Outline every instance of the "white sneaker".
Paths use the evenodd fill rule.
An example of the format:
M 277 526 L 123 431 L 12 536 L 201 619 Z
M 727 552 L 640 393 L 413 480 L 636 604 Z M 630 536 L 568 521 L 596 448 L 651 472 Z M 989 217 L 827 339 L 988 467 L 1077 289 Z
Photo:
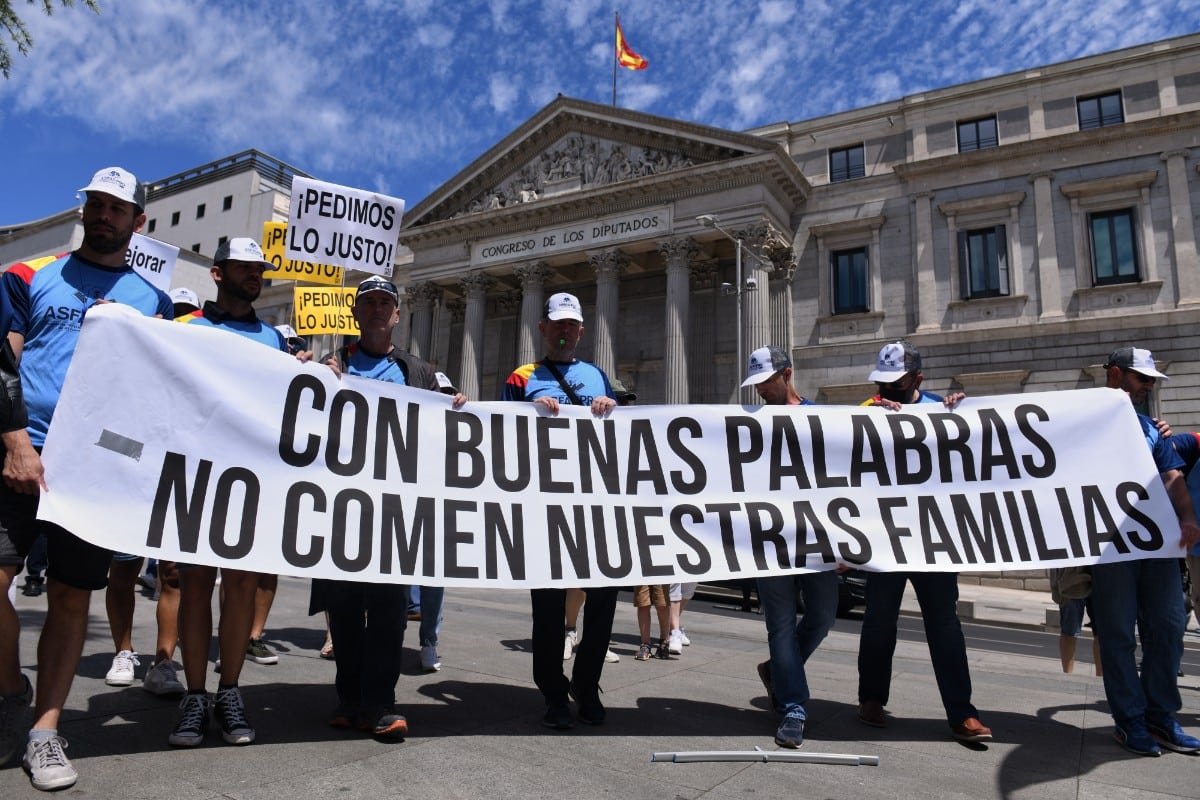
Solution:
M 579 640 L 577 629 L 567 629 L 565 635 L 563 655 L 563 660 L 571 660 L 575 648 L 578 644 Z
M 420 654 L 422 669 L 427 672 L 439 671 L 441 666 L 436 647 L 432 645 L 426 645 L 421 647 Z
M 178 680 L 176 665 L 168 659 L 163 659 L 146 671 L 143 682 L 143 688 L 147 691 L 159 696 L 183 695 L 186 691 L 186 687 Z
M 111 686 L 129 686 L 133 684 L 135 679 L 135 666 L 140 666 L 140 662 L 136 653 L 128 650 L 122 650 L 114 656 L 110 670 L 106 673 L 105 682 Z
M 605 656 L 605 662 L 610 663 L 618 663 L 620 660 L 620 656 L 616 654 L 609 648 L 607 648 Z
M 78 774 L 65 755 L 66 741 L 61 737 L 56 735 L 48 739 L 29 740 L 22 764 L 30 775 L 33 787 L 44 792 L 70 787 L 76 783 Z
M 683 643 L 682 633 L 678 628 L 670 632 L 668 639 L 668 650 L 671 655 L 679 655 L 682 653 Z
M 681 644 L 686 647 L 686 646 L 690 646 L 691 643 L 689 638 L 686 633 L 686 629 L 680 628 L 678 631 L 680 635 L 681 640 Z

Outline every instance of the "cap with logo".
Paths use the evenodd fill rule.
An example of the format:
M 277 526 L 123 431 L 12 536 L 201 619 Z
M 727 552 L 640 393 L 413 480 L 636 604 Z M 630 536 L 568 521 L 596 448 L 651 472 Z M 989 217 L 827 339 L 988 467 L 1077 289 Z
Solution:
M 551 321 L 570 320 L 583 321 L 581 306 L 577 297 L 568 293 L 557 293 L 550 296 L 545 305 L 543 318 Z
M 636 393 L 630 390 L 618 379 L 610 379 L 610 384 L 613 390 L 615 397 L 618 403 L 635 401 L 637 397 Z
M 250 262 L 261 262 L 268 271 L 279 269 L 276 265 L 267 260 L 258 242 L 248 237 L 235 237 L 224 242 L 219 245 L 214 256 L 214 264 L 218 265 L 230 260 Z
M 395 284 L 378 275 L 374 275 L 360 282 L 358 287 L 356 296 L 360 296 L 372 292 L 385 292 L 394 300 L 399 304 L 399 291 Z
M 286 339 L 298 338 L 298 334 L 293 327 L 286 323 L 274 326 L 277 331 Z
M 1111 353 L 1105 365 L 1106 369 L 1115 366 L 1125 370 L 1130 370 L 1147 377 L 1151 377 L 1161 380 L 1169 380 L 1169 377 L 1157 369 L 1151 351 L 1130 346 L 1117 349 Z
M 764 346 L 753 351 L 750 355 L 748 360 L 747 377 L 740 386 L 744 387 L 751 386 L 764 382 L 781 370 L 792 366 L 791 360 L 782 348 L 775 346 Z
M 200 300 L 197 294 L 191 289 L 184 287 L 180 287 L 169 291 L 169 298 L 173 304 L 187 304 L 197 308 L 201 306 Z
M 449 394 L 457 394 L 458 390 L 448 376 L 444 372 L 436 371 L 435 376 L 440 391 Z
M 108 167 L 97 171 L 88 185 L 77 191 L 84 192 L 97 192 L 104 193 L 133 204 L 142 209 L 145 207 L 145 188 L 139 183 L 133 174 L 120 167 Z
M 921 369 L 921 356 L 919 351 L 908 342 L 901 340 L 885 345 L 879 352 L 876 368 L 868 377 L 869 381 L 881 383 L 891 383 L 898 380 L 907 374 Z

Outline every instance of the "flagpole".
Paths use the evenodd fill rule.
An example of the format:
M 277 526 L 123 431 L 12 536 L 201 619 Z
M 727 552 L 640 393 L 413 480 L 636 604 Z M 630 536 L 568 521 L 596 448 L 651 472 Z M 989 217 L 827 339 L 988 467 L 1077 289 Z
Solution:
M 613 46 L 613 79 L 612 102 L 613 107 L 616 107 L 617 101 L 617 82 L 618 58 L 616 48 L 616 33 L 619 26 L 619 12 L 614 12 L 615 20 Z

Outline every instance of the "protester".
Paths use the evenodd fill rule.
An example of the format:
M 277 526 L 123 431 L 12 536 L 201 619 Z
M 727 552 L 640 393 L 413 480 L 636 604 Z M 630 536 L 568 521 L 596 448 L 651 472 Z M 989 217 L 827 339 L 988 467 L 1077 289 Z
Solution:
M 200 310 L 201 302 L 196 292 L 186 287 L 180 287 L 170 291 L 169 296 L 173 304 L 173 318 L 177 319 L 179 317 L 192 314 Z
M 888 703 L 899 613 L 906 583 L 911 582 L 919 604 L 931 660 L 947 719 L 954 738 L 968 743 L 992 740 L 992 731 L 980 722 L 979 713 L 971 701 L 972 688 L 965 641 L 957 613 L 958 575 L 952 572 L 896 572 L 869 572 L 866 589 L 866 603 L 858 653 L 860 721 L 872 727 L 887 727 L 888 721 L 884 708 Z M 944 398 L 919 388 L 923 380 L 921 353 L 907 341 L 886 344 L 880 351 L 876 368 L 868 377 L 878 387 L 878 394 L 862 404 L 897 411 L 905 404 L 938 403 L 951 410 L 966 397 L 964 393 L 953 393 Z
M 1200 739 L 1184 732 L 1175 716 L 1182 705 L 1177 679 L 1182 655 L 1185 618 L 1177 558 L 1149 558 L 1092 565 L 1092 597 L 1093 626 L 1098 637 L 1106 698 L 1115 724 L 1114 739 L 1127 751 L 1144 756 L 1159 756 L 1163 747 L 1180 753 L 1200 752 Z M 1182 546 L 1189 548 L 1200 542 L 1200 528 L 1182 470 L 1185 462 L 1161 434 L 1153 420 L 1138 413 L 1137 417 L 1182 530 Z M 1124 390 L 1135 407 L 1144 406 L 1157 381 L 1169 379 L 1157 369 L 1150 350 L 1124 346 L 1112 352 L 1104 364 L 1107 388 Z M 1135 629 L 1140 630 L 1142 654 L 1140 668 L 1136 657 L 1137 639 Z
M 12 351 L 19 360 L 23 396 L 28 409 L 28 427 L 4 432 L 5 457 L 0 498 L 0 571 L 4 576 L 4 596 L 37 534 L 46 534 L 48 603 L 38 648 L 36 711 L 23 762 L 37 790 L 69 788 L 79 775 L 64 753 L 66 742 L 58 733 L 58 724 L 86 639 L 91 591 L 105 588 L 111 552 L 95 546 L 57 526 L 36 520 L 39 492 L 47 490 L 40 453 L 87 310 L 96 303 L 121 302 L 146 315 L 163 317 L 172 314 L 171 300 L 124 263 L 131 236 L 145 224 L 144 191 L 132 174 L 116 166 L 99 170 L 85 188 L 81 216 L 84 240 L 73 253 L 13 265 L 3 275 L 4 293 L 13 310 L 8 336 Z M 19 622 L 10 601 L 0 600 L 0 743 L 0 763 L 11 757 L 22 720 L 20 711 L 31 699 L 29 683 L 19 669 Z M 10 400 L 14 386 L 5 378 Z
M 222 739 L 228 744 L 245 745 L 253 742 L 257 735 L 247 718 L 238 680 L 249 648 L 261 575 L 253 571 L 221 569 L 221 604 L 218 637 L 220 677 L 215 698 L 210 699 L 206 687 L 208 656 L 213 627 L 212 596 L 218 573 L 217 567 L 198 565 L 179 565 L 181 589 L 179 625 L 187 692 L 180 704 L 180 719 L 167 740 L 172 746 L 193 747 L 202 743 L 208 730 L 210 709 L 220 729 Z M 185 324 L 222 329 L 287 353 L 287 345 L 279 332 L 258 318 L 253 305 L 261 293 L 265 273 L 278 268 L 265 258 L 259 245 L 251 238 L 235 237 L 218 246 L 210 272 L 216 286 L 217 297 L 192 314 L 178 319 Z M 312 354 L 300 353 L 297 358 L 307 358 Z
M 767 630 L 770 659 L 758 665 L 759 676 L 767 687 L 770 700 L 781 719 L 774 738 L 775 744 L 787 748 L 799 748 L 802 744 L 806 717 L 805 704 L 811 699 L 804 665 L 834 625 L 838 601 L 838 576 L 832 569 L 807 573 L 764 576 L 757 579 L 758 594 Z M 799 394 L 794 387 L 792 363 L 787 353 L 777 346 L 764 346 L 751 353 L 748 360 L 748 374 L 741 386 L 753 386 L 765 404 L 776 406 L 802 406 L 814 404 Z M 791 566 L 780 550 L 778 566 L 783 570 Z M 798 602 L 802 597 L 804 610 L 802 621 L 797 623 Z
M 318 588 L 328 613 L 337 666 L 335 684 L 339 703 L 329 723 L 334 728 L 356 728 L 384 738 L 401 739 L 409 732 L 406 718 L 395 712 L 395 687 L 401 672 L 401 659 L 407 619 L 408 586 L 338 580 L 322 580 Z M 436 392 L 442 389 L 432 365 L 393 346 L 392 333 L 399 320 L 399 291 L 392 282 L 374 275 L 359 284 L 352 311 L 361 333 L 358 341 L 322 357 L 321 361 L 340 374 L 354 375 Z M 432 615 L 427 606 L 422 616 L 422 629 L 430 616 L 434 631 L 440 612 L 440 597 Z M 467 398 L 459 392 L 454 394 L 454 408 L 460 408 Z M 436 656 L 436 633 L 432 633 L 434 669 L 441 668 Z M 422 664 L 426 664 L 423 639 Z
M 531 589 L 533 677 L 547 704 L 543 724 L 557 730 L 570 729 L 574 724 L 567 696 L 572 695 L 576 701 L 580 720 L 597 726 L 606 720 L 606 712 L 599 698 L 599 681 L 610 639 L 618 591 L 617 587 L 594 587 L 585 589 L 584 626 L 570 680 L 565 677 L 559 655 L 566 616 L 567 589 Z M 582 311 L 577 297 L 567 293 L 554 293 L 547 301 L 538 326 L 546 347 L 543 359 L 516 368 L 505 381 L 502 400 L 533 402 L 545 413 L 557 416 L 561 404 L 570 404 L 590 407 L 592 414 L 600 418 L 616 408 L 616 399 L 607 375 L 595 365 L 576 359 L 575 353 L 584 331 Z

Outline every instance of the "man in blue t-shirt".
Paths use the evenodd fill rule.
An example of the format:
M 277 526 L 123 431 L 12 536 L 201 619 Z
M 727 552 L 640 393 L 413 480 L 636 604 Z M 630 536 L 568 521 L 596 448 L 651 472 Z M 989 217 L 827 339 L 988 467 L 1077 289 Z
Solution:
M 1163 747 L 1177 752 L 1200 753 L 1200 739 L 1184 732 L 1175 717 L 1182 704 L 1177 680 L 1186 622 L 1177 557 L 1094 564 L 1091 569 L 1093 626 L 1099 643 L 1106 696 L 1115 725 L 1114 737 L 1123 748 L 1140 756 L 1159 756 Z M 1138 413 L 1138 420 L 1180 523 L 1183 547 L 1191 547 L 1200 542 L 1200 528 L 1183 473 L 1184 460 L 1160 433 L 1155 421 Z M 1136 408 L 1145 404 L 1157 381 L 1169 379 L 1156 366 L 1150 350 L 1124 346 L 1112 352 L 1105 363 L 1107 387 L 1125 391 Z M 1136 658 L 1137 640 L 1134 627 L 1140 629 L 1142 654 L 1140 669 Z
M 18 748 L 22 711 L 32 694 L 27 680 L 19 671 L 17 617 L 6 592 L 36 536 L 45 533 L 48 552 L 48 608 L 38 648 L 36 717 L 25 751 L 24 764 L 36 789 L 49 790 L 71 787 L 79 776 L 66 757 L 56 728 L 86 639 L 90 593 L 106 586 L 111 552 L 88 543 L 60 527 L 35 520 L 39 496 L 46 488 L 40 453 L 87 310 L 96 303 L 124 303 L 146 315 L 164 317 L 172 312 L 171 300 L 124 263 L 131 236 L 144 225 L 144 190 L 133 175 L 117 166 L 100 170 L 81 191 L 86 195 L 80 214 L 84 240 L 75 252 L 14 264 L 2 276 L 4 291 L 13 311 L 7 339 L 20 363 L 20 377 L 28 413 L 28 427 L 4 433 L 3 483 L 0 487 L 0 670 L 0 763 L 7 761 Z
M 978 712 L 971 700 L 972 688 L 964 636 L 957 613 L 958 574 L 951 572 L 893 572 L 871 572 L 867 578 L 866 603 L 858 653 L 860 722 L 873 727 L 887 727 L 888 719 L 884 709 L 889 699 L 893 657 L 897 639 L 897 624 L 906 583 L 911 582 L 920 607 L 931 661 L 949 726 L 955 739 L 969 743 L 992 740 L 992 731 L 980 722 Z M 923 380 L 921 353 L 908 341 L 897 341 L 884 346 L 879 353 L 876 368 L 867 378 L 877 385 L 877 394 L 862 404 L 898 411 L 906 404 L 937 403 L 953 409 L 966 396 L 960 391 L 944 397 L 919 389 Z
M 610 639 L 618 590 L 617 586 L 585 588 L 585 623 L 569 682 L 562 670 L 562 658 L 567 589 L 531 589 L 533 669 L 534 679 L 547 704 L 544 725 L 560 731 L 574 726 L 568 700 L 569 694 L 575 697 L 581 721 L 598 726 L 604 722 L 607 714 L 599 698 L 599 681 Z M 554 416 L 563 404 L 589 406 L 595 416 L 604 416 L 617 406 L 615 396 L 607 375 L 599 368 L 574 356 L 584 331 L 582 311 L 577 297 L 567 293 L 557 293 L 548 298 L 539 327 L 547 353 L 541 360 L 518 367 L 506 379 L 501 400 L 532 402 Z
M 218 569 L 212 566 L 179 565 L 180 590 L 179 629 L 187 692 L 180 706 L 180 719 L 167 740 L 173 746 L 190 747 L 201 744 L 208 729 L 210 706 L 226 743 L 240 745 L 252 743 L 257 735 L 247 719 L 238 683 L 244 660 L 256 651 L 251 635 L 256 613 L 256 593 L 273 598 L 277 576 L 241 570 L 222 569 L 221 619 L 218 628 L 220 677 L 215 698 L 210 701 L 206 689 L 208 655 L 213 626 L 211 602 Z M 262 291 L 265 272 L 279 268 L 267 260 L 257 242 L 249 237 L 235 237 L 219 245 L 210 272 L 216 286 L 217 300 L 205 302 L 201 309 L 176 320 L 184 324 L 222 329 L 286 353 L 288 348 L 282 333 L 257 317 L 253 305 Z M 271 663 L 278 658 L 267 649 L 264 655 L 254 659 L 260 663 Z M 264 623 L 270 605 L 268 600 L 259 612 Z M 297 353 L 299 360 L 309 360 L 311 353 Z
M 781 720 L 775 735 L 775 744 L 794 749 L 802 746 L 806 704 L 810 698 L 804 664 L 834 625 L 838 602 L 838 576 L 833 569 L 808 573 L 765 576 L 757 579 L 758 592 L 768 636 L 769 660 L 758 665 L 759 676 L 768 689 L 770 699 Z M 767 345 L 752 352 L 748 360 L 748 374 L 741 386 L 753 386 L 766 405 L 797 406 L 816 405 L 797 392 L 792 382 L 793 372 L 791 359 L 782 348 Z M 798 624 L 796 612 L 800 596 L 803 600 L 804 615 Z

